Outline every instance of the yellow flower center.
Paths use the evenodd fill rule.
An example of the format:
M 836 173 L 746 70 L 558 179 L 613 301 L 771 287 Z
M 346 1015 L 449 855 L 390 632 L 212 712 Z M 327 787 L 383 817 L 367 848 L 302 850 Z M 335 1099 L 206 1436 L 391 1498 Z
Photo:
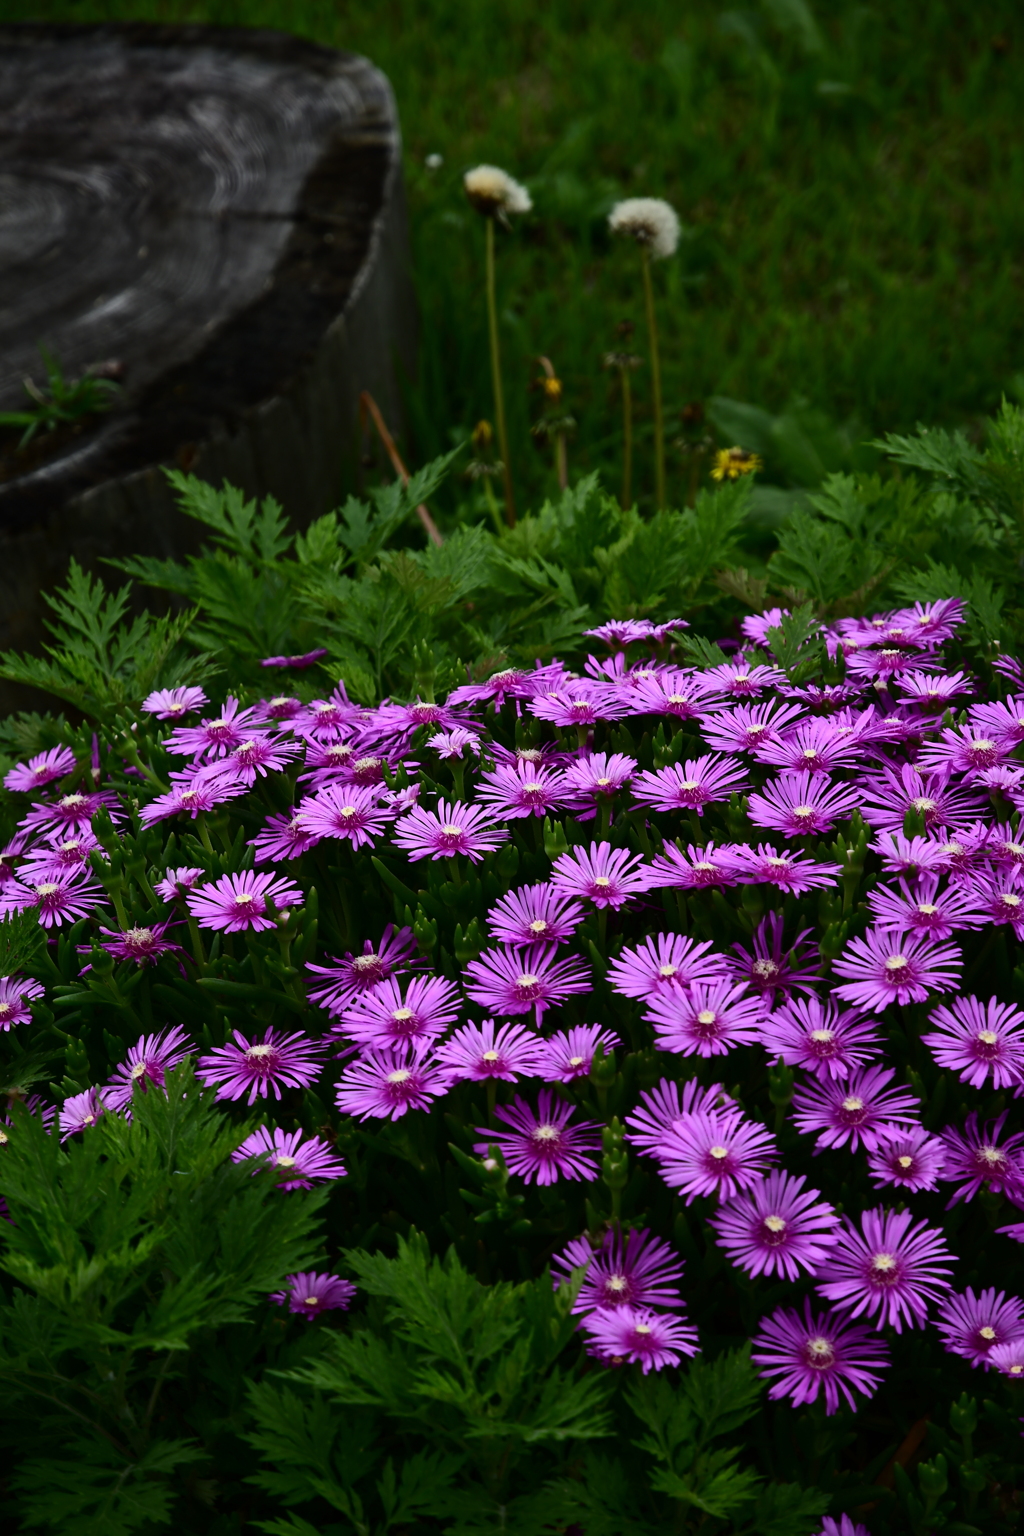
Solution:
M 494 1050 L 490 1050 L 483 1053 L 482 1060 L 486 1062 L 492 1063 L 499 1060 L 499 1053 Z
M 410 1070 L 399 1068 L 388 1074 L 386 1080 L 389 1084 L 396 1085 L 400 1085 L 408 1081 L 411 1076 Z
M 246 1057 L 250 1059 L 263 1059 L 269 1057 L 273 1052 L 273 1047 L 265 1043 L 249 1046 L 245 1053 Z
M 998 1036 L 996 1032 L 989 1030 L 980 1030 L 977 1035 L 977 1041 L 984 1045 L 991 1046 L 998 1043 Z
M 569 1059 L 569 1065 L 575 1068 L 581 1066 L 585 1059 L 581 1056 L 574 1056 Z
M 522 973 L 517 979 L 516 986 L 523 988 L 531 988 L 537 985 L 539 979 L 536 975 L 529 973 Z
M 785 1229 L 787 1224 L 784 1218 L 777 1214 L 773 1214 L 764 1218 L 764 1225 L 770 1232 L 775 1233 L 781 1232 Z
M 979 1336 L 987 1340 L 994 1340 L 996 1337 L 996 1331 L 989 1325 L 984 1325 L 979 1330 Z
M 803 805 L 793 808 L 793 816 L 801 820 L 812 818 L 815 813 L 815 807 L 808 805 Z
M 610 878 L 606 876 L 597 876 L 594 880 L 594 886 L 602 888 L 608 888 L 611 884 Z
M 925 916 L 929 916 L 933 915 L 938 911 L 938 907 L 934 904 L 929 902 L 921 902 L 916 905 L 919 913 Z
M 897 1260 L 895 1255 L 890 1253 L 881 1253 L 875 1255 L 872 1260 L 872 1269 L 881 1274 L 891 1273 L 897 1267 Z
M 698 1023 L 705 1026 L 712 1026 L 716 1021 L 716 1015 L 714 1011 L 709 1009 L 705 1009 L 700 1011 L 696 1016 Z
M 911 1156 L 904 1154 L 898 1157 L 897 1161 L 902 1168 L 907 1169 L 911 1167 L 913 1160 Z
M 447 824 L 442 827 L 443 834 L 449 837 L 458 837 L 463 831 L 462 827 L 454 824 Z
M 638 1335 L 645 1336 L 652 1333 L 652 1329 L 649 1325 L 641 1324 L 637 1324 L 635 1328 L 635 1333 Z
M 856 1096 L 850 1095 L 842 1101 L 842 1108 L 849 1113 L 856 1113 L 864 1109 L 864 1105 L 863 1100 Z
M 831 1042 L 834 1037 L 834 1031 L 828 1028 L 820 1028 L 812 1031 L 810 1037 L 814 1042 L 823 1044 Z
M 36 894 L 41 897 L 46 897 L 56 892 L 59 888 L 58 884 L 54 882 L 45 882 L 35 886 Z
M 911 801 L 912 808 L 923 814 L 934 811 L 937 803 L 933 799 L 922 796 L 916 798 Z
M 560 1134 L 558 1127 L 551 1124 L 539 1125 L 534 1131 L 533 1134 L 534 1139 L 546 1142 L 557 1140 Z
M 728 1148 L 722 1145 L 714 1145 L 709 1150 L 709 1155 L 717 1160 L 725 1159 L 728 1155 Z
M 893 956 L 887 957 L 884 962 L 884 970 L 894 973 L 906 969 L 908 965 L 908 961 L 904 955 L 901 954 Z
M 287 1154 L 283 1154 L 276 1158 L 276 1166 L 283 1168 L 289 1168 L 295 1166 L 296 1162 L 295 1158 Z
M 413 1019 L 415 1015 L 413 1010 L 407 1007 L 401 1007 L 392 1011 L 392 1018 L 397 1024 L 406 1023 Z
M 531 933 L 541 934 L 546 932 L 549 926 L 546 920 L 542 919 L 533 919 L 528 926 Z
M 659 969 L 659 974 L 662 978 L 669 979 L 677 973 L 677 967 L 671 964 L 664 964 Z

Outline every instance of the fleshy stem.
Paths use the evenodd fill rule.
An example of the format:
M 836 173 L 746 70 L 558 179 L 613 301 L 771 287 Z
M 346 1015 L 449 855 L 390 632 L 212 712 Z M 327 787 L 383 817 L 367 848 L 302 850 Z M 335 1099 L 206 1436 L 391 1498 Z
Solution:
M 506 520 L 509 526 L 515 526 L 516 520 L 510 470 L 509 451 L 501 376 L 496 298 L 494 217 L 488 217 L 485 221 L 486 243 L 486 282 L 489 334 L 497 435 L 503 470 Z
M 657 511 L 665 507 L 665 467 L 664 434 L 660 364 L 655 313 L 650 250 L 645 246 L 641 246 L 641 254 L 647 325 L 649 334 L 655 439 L 655 503 Z
M 623 484 L 621 504 L 624 511 L 628 511 L 632 505 L 632 457 L 633 443 L 631 382 L 628 364 L 620 369 L 623 412 Z

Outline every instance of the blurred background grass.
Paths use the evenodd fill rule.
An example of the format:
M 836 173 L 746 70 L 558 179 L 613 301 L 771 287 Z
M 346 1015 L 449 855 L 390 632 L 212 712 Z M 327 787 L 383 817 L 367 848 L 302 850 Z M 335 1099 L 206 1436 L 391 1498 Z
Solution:
M 499 286 L 511 434 L 520 506 L 553 489 L 550 459 L 529 437 L 540 399 L 529 387 L 545 352 L 565 382 L 564 405 L 579 425 L 569 453 L 571 474 L 598 467 L 613 490 L 619 479 L 619 418 L 615 381 L 600 365 L 621 319 L 637 321 L 634 351 L 645 352 L 636 250 L 609 243 L 604 220 L 612 201 L 624 195 L 664 196 L 677 207 L 686 231 L 679 256 L 657 267 L 669 442 L 678 437 L 681 408 L 720 397 L 757 405 L 756 413 L 716 408 L 720 437 L 766 450 L 770 481 L 810 486 L 827 470 L 868 461 L 864 440 L 917 422 L 975 424 L 1018 386 L 1024 360 L 1021 250 L 1024 245 L 1024 14 L 1013 0 L 901 0 L 894 4 L 761 0 L 744 10 L 700 0 L 379 0 L 372 5 L 306 0 L 4 0 L 5 20 L 185 20 L 282 28 L 371 57 L 393 82 L 404 128 L 416 279 L 423 319 L 420 373 L 409 385 L 408 454 L 416 463 L 442 452 L 491 410 L 482 283 L 483 229 L 461 196 L 461 173 L 480 160 L 501 165 L 530 187 L 536 212 L 499 240 Z M 636 471 L 641 503 L 651 492 L 647 369 L 634 378 L 641 449 Z M 677 450 L 670 462 L 670 501 L 682 501 L 689 474 Z

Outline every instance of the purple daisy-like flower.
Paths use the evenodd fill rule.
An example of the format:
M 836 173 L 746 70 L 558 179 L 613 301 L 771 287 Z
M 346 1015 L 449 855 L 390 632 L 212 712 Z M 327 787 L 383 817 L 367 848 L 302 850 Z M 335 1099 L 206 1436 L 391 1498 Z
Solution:
M 81 868 L 76 871 L 31 885 L 24 885 L 18 880 L 7 881 L 0 889 L 0 920 L 6 919 L 14 912 L 37 908 L 39 924 L 46 928 L 58 926 L 89 916 L 104 899 L 105 894 L 101 886 L 89 878 L 87 868 Z
M 72 833 L 90 831 L 93 817 L 101 807 L 106 809 L 115 823 L 123 819 L 124 813 L 117 795 L 104 791 L 86 793 L 75 791 L 62 796 L 55 801 L 35 803 L 19 825 L 24 832 L 36 835 L 50 833 Z
M 339 684 L 329 699 L 315 699 L 304 705 L 293 717 L 293 728 L 298 735 L 320 741 L 335 739 L 360 717 L 368 717 L 373 712 L 366 712 L 349 700 L 343 684 Z
M 493 1131 L 477 1126 L 477 1134 L 487 1139 L 473 1145 L 477 1154 L 487 1158 L 492 1145 L 498 1147 L 510 1172 L 543 1186 L 555 1183 L 561 1178 L 591 1181 L 597 1177 L 598 1165 L 591 1155 L 601 1147 L 600 1126 L 592 1122 L 570 1125 L 574 1106 L 562 1102 L 550 1090 L 542 1089 L 539 1098 L 536 1112 L 518 1095 L 510 1107 L 496 1107 L 495 1116 L 512 1129 Z
M 961 961 L 960 952 L 954 945 L 939 945 L 922 936 L 870 930 L 862 937 L 853 939 L 834 963 L 835 974 L 847 980 L 834 989 L 834 995 L 868 1011 L 881 1012 L 891 1003 L 924 1002 L 931 992 L 948 992 L 958 985 Z
M 723 857 L 736 880 L 749 884 L 770 884 L 798 896 L 811 889 L 823 889 L 836 884 L 842 868 L 838 864 L 813 861 L 800 851 L 776 850 L 773 845 L 762 844 L 755 850 L 745 845 L 733 845 Z
M 467 996 L 495 1014 L 520 1014 L 533 1010 L 538 1026 L 544 1010 L 571 995 L 591 990 L 591 975 L 588 967 L 574 959 L 555 961 L 555 945 L 534 945 L 527 948 L 492 949 L 484 951 L 477 960 L 468 962 L 465 968 Z
M 290 723 L 302 712 L 303 706 L 299 699 L 285 695 L 278 695 L 268 700 L 261 700 L 254 706 L 253 715 L 255 721 L 259 722 L 274 721 L 280 723 Z
M 865 777 L 860 784 L 862 798 L 859 808 L 866 822 L 880 831 L 901 832 L 908 811 L 922 816 L 926 829 L 961 826 L 980 808 L 981 798 L 970 789 L 950 787 L 948 772 L 944 771 L 925 776 L 910 763 L 900 766 L 886 765 L 878 777 Z
M 945 1159 L 945 1148 L 939 1139 L 932 1136 L 921 1126 L 913 1126 L 904 1130 L 894 1131 L 882 1137 L 868 1158 L 868 1171 L 876 1188 L 892 1185 L 909 1189 L 913 1192 L 936 1189 L 943 1170 Z
M 451 730 L 438 732 L 427 739 L 427 746 L 438 754 L 441 759 L 448 761 L 462 758 L 467 755 L 479 756 L 481 745 L 480 738 L 475 731 L 462 727 L 456 727 Z
M 1014 866 L 1002 870 L 989 877 L 975 875 L 968 888 L 980 911 L 981 922 L 988 921 L 997 925 L 1008 924 L 1012 926 L 1015 938 L 1024 940 L 1024 894 L 1022 890 L 1022 871 Z
M 7 1032 L 13 1027 L 31 1022 L 31 1013 L 29 1003 L 44 996 L 44 986 L 34 979 L 17 976 L 0 977 L 0 1031 Z
M 581 904 L 554 890 L 548 884 L 537 884 L 520 888 L 505 895 L 488 911 L 487 920 L 491 935 L 501 943 L 520 946 L 538 943 L 561 943 L 570 938 L 583 919 L 584 909 Z
M 370 1050 L 347 1066 L 338 1084 L 335 1100 L 338 1109 L 359 1119 L 380 1118 L 399 1119 L 411 1109 L 426 1109 L 434 1099 L 445 1091 L 447 1083 L 436 1059 L 429 1056 L 430 1042 L 411 1042 L 392 1049 Z
M 288 1132 L 278 1127 L 271 1128 L 261 1127 L 244 1139 L 231 1155 L 234 1163 L 260 1158 L 279 1175 L 278 1187 L 283 1191 L 299 1188 L 308 1189 L 316 1183 L 346 1176 L 346 1168 L 328 1143 L 316 1137 L 304 1140 L 302 1131 Z
M 955 885 L 940 892 L 941 875 L 934 873 L 922 873 L 913 884 L 902 878 L 899 893 L 883 885 L 868 894 L 868 904 L 877 930 L 898 933 L 921 933 L 937 940 L 949 939 L 955 930 L 981 927 L 987 918 L 978 898 L 970 886 Z
M 507 1023 L 496 1029 L 494 1019 L 486 1019 L 479 1025 L 469 1023 L 455 1030 L 451 1036 L 438 1047 L 436 1060 L 449 1085 L 459 1081 L 484 1081 L 492 1079 L 514 1082 L 520 1078 L 540 1075 L 539 1062 L 543 1044 L 534 1033 L 523 1025 Z
M 636 680 L 632 696 L 633 712 L 640 714 L 669 715 L 683 720 L 695 717 L 704 701 L 704 695 L 691 672 L 678 670 L 658 673 Z
M 871 851 L 879 855 L 884 871 L 888 874 L 904 875 L 916 878 L 920 874 L 934 870 L 943 860 L 934 841 L 930 838 L 918 835 L 908 839 L 903 833 L 882 832 L 870 846 Z
M 918 1099 L 907 1090 L 889 1087 L 895 1077 L 895 1071 L 873 1064 L 853 1072 L 846 1081 L 819 1078 L 797 1088 L 793 1096 L 794 1124 L 804 1135 L 819 1132 L 814 1152 L 847 1145 L 854 1151 L 862 1144 L 872 1152 L 890 1132 L 916 1123 L 920 1108 Z
M 681 809 L 694 810 L 702 817 L 704 805 L 730 799 L 730 795 L 741 790 L 747 783 L 745 770 L 736 762 L 714 753 L 701 758 L 670 765 L 658 771 L 639 772 L 631 788 L 634 801 L 664 812 Z
M 314 1272 L 305 1272 L 290 1275 L 286 1278 L 284 1290 L 270 1294 L 269 1300 L 279 1305 L 287 1305 L 291 1313 L 303 1315 L 309 1320 L 325 1311 L 333 1309 L 347 1309 L 356 1293 L 356 1288 L 350 1281 L 333 1275 Z
M 648 888 L 646 870 L 639 855 L 632 855 L 622 849 L 613 849 L 609 844 L 592 842 L 589 851 L 579 847 L 561 855 L 554 861 L 550 882 L 553 890 L 563 897 L 590 900 L 598 908 L 611 907 L 617 909 Z
M 787 1066 L 800 1066 L 818 1076 L 844 1080 L 851 1072 L 878 1057 L 882 1048 L 882 1040 L 873 1024 L 853 1009 L 841 1013 L 831 999 L 790 999 L 761 1022 L 761 1040 L 771 1057 L 780 1056 Z
M 170 774 L 172 787 L 169 792 L 157 796 L 139 810 L 140 822 L 145 828 L 185 812 L 194 820 L 200 813 L 207 812 L 228 801 L 245 794 L 247 787 L 243 781 L 230 775 L 220 776 L 206 767 Z
M 979 1128 L 977 1111 L 967 1116 L 962 1133 L 950 1125 L 940 1134 L 945 1150 L 945 1164 L 942 1176 L 945 1181 L 964 1180 L 948 1202 L 947 1209 L 964 1199 L 972 1199 L 984 1185 L 994 1193 L 1008 1192 L 1014 1199 L 1024 1183 L 1024 1133 L 1010 1134 L 1000 1144 L 1000 1136 L 1009 1111 L 1004 1111 L 996 1120 Z
M 196 1068 L 196 1077 L 206 1086 L 217 1086 L 217 1100 L 238 1100 L 248 1093 L 247 1104 L 253 1104 L 257 1095 L 266 1098 L 270 1089 L 280 1101 L 282 1086 L 300 1088 L 310 1087 L 323 1070 L 324 1044 L 299 1033 L 285 1035 L 268 1027 L 261 1038 L 250 1041 L 238 1030 L 233 1030 L 234 1040 L 200 1058 Z
M 164 744 L 172 754 L 192 757 L 197 762 L 214 760 L 224 756 L 244 740 L 253 723 L 253 709 L 241 708 L 237 698 L 228 697 L 219 716 L 202 719 L 198 726 L 177 727 Z
M 582 821 L 593 819 L 602 800 L 609 801 L 632 781 L 637 768 L 636 759 L 620 753 L 595 753 L 575 760 L 565 770 L 563 782 L 568 804 L 578 813 L 576 819 Z
M 799 704 L 783 704 L 773 700 L 763 704 L 738 706 L 734 708 L 713 711 L 703 716 L 701 722 L 701 733 L 711 748 L 724 753 L 753 752 L 764 744 L 781 740 L 781 732 L 802 716 L 804 711 Z
M 820 954 L 815 942 L 805 943 L 813 930 L 807 929 L 799 933 L 788 951 L 783 950 L 784 922 L 779 914 L 771 913 L 759 923 L 753 935 L 753 953 L 738 943 L 731 946 L 741 959 L 726 961 L 730 974 L 752 991 L 758 994 L 767 1007 L 774 1003 L 777 992 L 788 1000 L 797 991 L 813 996 L 819 978 Z
M 831 830 L 839 819 L 847 817 L 859 801 L 856 787 L 832 784 L 825 775 L 802 771 L 785 774 L 765 785 L 763 792 L 750 794 L 748 801 L 748 815 L 753 825 L 777 831 L 787 836 L 819 835 Z
M 737 845 L 726 845 L 716 849 L 712 841 L 702 848 L 690 844 L 685 853 L 675 844 L 666 842 L 663 853 L 655 857 L 648 869 L 648 888 L 672 887 L 683 889 L 702 889 L 735 885 L 741 877 L 732 859 Z
M 393 812 L 379 803 L 379 791 L 351 785 L 331 785 L 324 786 L 313 798 L 302 801 L 297 814 L 314 838 L 342 839 L 350 841 L 354 849 L 372 845 L 383 833 L 386 826 L 393 818 Z
M 769 630 L 780 627 L 783 618 L 790 616 L 790 610 L 776 607 L 764 611 L 760 614 L 748 616 L 741 621 L 740 628 L 742 634 L 755 645 L 767 647 Z
M 586 1274 L 571 1310 L 576 1315 L 628 1306 L 665 1308 L 669 1310 L 682 1310 L 684 1305 L 676 1283 L 682 1278 L 683 1264 L 669 1244 L 645 1230 L 629 1232 L 625 1239 L 619 1230 L 605 1232 L 600 1246 L 595 1251 L 586 1235 L 570 1241 L 562 1253 L 552 1256 L 553 1282 L 556 1288 L 578 1268 L 586 1267 Z
M 270 872 L 243 871 L 236 874 L 230 873 L 211 883 L 196 888 L 186 893 L 186 904 L 201 926 L 231 933 L 247 930 L 262 931 L 275 927 L 274 919 L 268 914 L 268 903 L 272 902 L 277 911 L 299 905 L 304 901 L 301 890 L 285 878 L 274 878 Z
M 709 668 L 698 674 L 698 682 L 708 696 L 723 695 L 738 699 L 754 698 L 769 688 L 777 689 L 786 683 L 785 674 L 774 666 L 758 664 L 752 665 L 742 658 L 734 662 L 727 662 Z
M 970 778 L 973 774 L 993 767 L 1002 761 L 1013 744 L 988 735 L 969 726 L 942 729 L 938 740 L 929 742 L 923 747 L 919 760 L 924 771 L 948 770 Z
M 636 641 L 650 638 L 653 627 L 650 621 L 645 619 L 637 620 L 610 620 L 600 626 L 584 631 L 585 636 L 602 639 L 612 646 L 624 647 Z M 683 621 L 679 621 L 681 627 L 689 627 Z
M 263 668 L 287 669 L 306 669 L 324 658 L 328 653 L 327 648 L 319 647 L 305 653 L 293 655 L 275 655 L 261 659 L 260 664 Z
M 18 870 L 18 877 L 23 884 L 30 885 L 61 878 L 87 864 L 92 853 L 100 849 L 99 841 L 90 831 L 80 833 L 51 837 L 48 846 L 36 847 L 25 856 Z M 10 866 L 5 866 L 5 873 L 0 880 L 10 878 L 12 873 Z
M 297 858 L 320 841 L 320 836 L 312 832 L 302 811 L 298 810 L 271 817 L 254 839 L 248 843 L 254 850 L 255 863 L 276 863 Z
M 158 720 L 176 719 L 201 708 L 209 702 L 207 696 L 202 688 L 197 686 L 183 686 L 175 688 L 157 690 L 149 694 L 139 707 L 145 712 L 155 715 Z
M 49 749 L 30 758 L 28 762 L 16 764 L 4 777 L 4 787 L 15 792 L 34 792 L 65 776 L 75 767 L 76 759 L 71 747 L 62 746 Z
M 629 704 L 613 685 L 586 679 L 578 679 L 531 698 L 528 705 L 530 712 L 538 718 L 562 727 L 586 728 L 600 720 L 618 720 L 631 712 Z
M 185 893 L 190 890 L 205 877 L 205 870 L 196 867 L 183 866 L 166 869 L 164 876 L 154 885 L 154 891 L 163 901 L 170 902 L 184 897 Z
M 59 1120 L 62 1142 L 71 1136 L 94 1126 L 107 1110 L 107 1105 L 100 1089 L 92 1087 L 66 1099 L 60 1111 Z
M 696 983 L 708 983 L 727 975 L 727 960 L 714 950 L 711 941 L 698 941 L 673 933 L 659 933 L 648 937 L 635 947 L 624 949 L 608 967 L 607 980 L 614 991 L 623 996 L 644 1000 L 657 998 L 668 992 Z
M 458 1016 L 458 990 L 454 983 L 443 978 L 417 976 L 410 979 L 404 988 L 393 978 L 384 979 L 341 1012 L 337 1030 L 363 1050 L 392 1048 L 407 1041 L 435 1041 Z
M 698 1334 L 695 1327 L 677 1318 L 668 1317 L 645 1308 L 628 1306 L 592 1311 L 581 1324 L 590 1341 L 589 1353 L 613 1364 L 635 1363 L 640 1365 L 643 1373 L 679 1365 L 684 1357 L 691 1357 L 699 1352 Z
M 143 1091 L 148 1091 L 150 1084 L 161 1089 L 165 1087 L 166 1074 L 185 1060 L 194 1048 L 184 1029 L 179 1025 L 164 1032 L 142 1036 L 130 1050 L 102 1091 L 106 1109 L 130 1114 L 134 1090 L 137 1086 Z
M 507 830 L 498 828 L 482 807 L 453 801 L 449 803 L 439 799 L 436 812 L 416 806 L 395 824 L 394 841 L 413 860 L 429 857 L 435 859 L 463 854 L 475 863 L 479 863 L 486 852 L 492 851 L 508 838 Z
M 654 1025 L 655 1043 L 658 1049 L 685 1055 L 713 1056 L 725 1054 L 738 1045 L 754 1044 L 758 1041 L 762 1012 L 760 1000 L 747 994 L 745 987 L 726 978 L 662 991 L 651 1000 L 643 1018 Z
M 763 1177 L 776 1157 L 774 1138 L 760 1126 L 746 1120 L 736 1111 L 705 1111 L 691 1113 L 665 1135 L 659 1150 L 662 1175 L 669 1187 L 686 1196 L 687 1206 L 698 1196 L 717 1194 L 720 1200 L 728 1200 Z
M 1024 1335 L 1008 1342 L 994 1346 L 988 1357 L 988 1363 L 1009 1379 L 1016 1381 L 1024 1381 Z
M 364 942 L 363 951 L 358 956 L 348 951 L 341 960 L 332 960 L 326 967 L 310 964 L 305 968 L 314 975 L 326 979 L 309 991 L 310 1000 L 327 1008 L 330 1013 L 337 1014 L 354 1001 L 367 995 L 392 976 L 401 975 L 423 963 L 410 958 L 417 944 L 411 928 L 405 927 L 397 930 L 389 923 L 376 947 L 368 940 Z
M 947 675 L 909 669 L 894 681 L 905 703 L 913 703 L 923 710 L 943 711 L 956 696 L 973 691 L 973 684 L 965 672 L 957 672 Z
M 598 1024 L 577 1026 L 557 1033 L 541 1043 L 536 1066 L 536 1074 L 548 1082 L 569 1082 L 589 1075 L 595 1054 L 600 1049 L 606 1056 L 622 1044 L 618 1035 Z
M 773 1401 L 788 1396 L 797 1407 L 813 1402 L 823 1392 L 828 1416 L 836 1412 L 844 1403 L 856 1410 L 855 1392 L 871 1399 L 880 1384 L 881 1373 L 889 1364 L 888 1346 L 871 1329 L 832 1312 L 813 1313 L 810 1297 L 804 1300 L 803 1313 L 783 1306 L 763 1321 L 754 1341 L 751 1359 L 762 1377 L 773 1381 L 768 1394 Z M 829 1521 L 832 1531 L 839 1533 L 840 1527 Z M 850 1533 L 864 1529 L 850 1526 Z
M 715 1083 L 704 1089 L 694 1077 L 681 1084 L 663 1079 L 655 1089 L 641 1093 L 639 1107 L 625 1119 L 626 1139 L 641 1150 L 660 1159 L 667 1135 L 694 1113 L 715 1110 L 725 1095 L 723 1084 Z
M 841 719 L 816 717 L 802 721 L 786 730 L 779 740 L 767 739 L 756 748 L 755 755 L 759 761 L 775 767 L 787 774 L 827 775 L 842 767 L 849 766 L 863 758 L 866 751 L 864 737 L 871 718 L 870 711 L 855 720 L 845 713 Z
M 487 806 L 489 814 L 502 816 L 507 819 L 518 819 L 533 816 L 542 817 L 554 810 L 565 806 L 567 802 L 563 775 L 531 763 L 521 762 L 513 766 L 500 764 L 492 771 L 482 776 L 477 794 L 478 800 Z
M 226 756 L 208 766 L 212 777 L 237 782 L 249 787 L 253 786 L 257 777 L 266 777 L 269 772 L 282 773 L 299 753 L 298 745 L 280 736 L 254 730 L 229 751 Z
M 943 1234 L 921 1220 L 915 1222 L 911 1211 L 895 1212 L 879 1207 L 861 1213 L 860 1230 L 846 1217 L 829 1260 L 828 1273 L 836 1278 L 816 1282 L 819 1293 L 856 1317 L 874 1314 L 876 1329 L 892 1326 L 899 1334 L 905 1326 L 924 1326 L 930 1302 L 939 1302 L 949 1290 L 952 1260 Z
M 100 932 L 107 937 L 98 946 L 119 960 L 131 960 L 141 965 L 155 963 L 164 953 L 182 953 L 182 947 L 164 937 L 171 924 L 170 920 L 146 926 L 134 926 L 124 931 L 112 930 L 101 927 Z
M 752 1275 L 785 1275 L 791 1282 L 799 1278 L 801 1268 L 812 1275 L 828 1260 L 840 1219 L 831 1204 L 822 1200 L 818 1190 L 804 1190 L 805 1178 L 777 1170 L 721 1206 L 709 1220 L 717 1235 L 718 1244 L 729 1254 L 733 1262 Z
M 1024 1015 L 1020 1010 L 993 997 L 985 1004 L 973 995 L 955 999 L 949 1007 L 942 1005 L 929 1017 L 936 1030 L 921 1037 L 940 1066 L 958 1072 L 962 1080 L 977 1088 L 982 1087 L 990 1073 L 994 1087 L 1000 1088 L 1024 1082 Z
M 954 1293 L 947 1296 L 939 1306 L 936 1325 L 943 1338 L 947 1351 L 965 1358 L 975 1367 L 982 1365 L 987 1367 L 992 1350 L 1000 1345 L 1021 1340 L 1024 1335 L 1024 1304 L 1019 1298 L 1006 1296 L 1005 1292 L 989 1288 L 976 1295 L 970 1286 L 963 1295 Z

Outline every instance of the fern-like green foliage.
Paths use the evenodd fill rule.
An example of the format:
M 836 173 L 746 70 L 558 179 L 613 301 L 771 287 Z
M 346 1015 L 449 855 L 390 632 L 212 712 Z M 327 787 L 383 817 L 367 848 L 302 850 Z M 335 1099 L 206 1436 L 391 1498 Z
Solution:
M 80 1536 L 123 1536 L 172 1523 L 179 1500 L 182 1467 L 209 1456 L 192 1429 L 193 1416 L 181 1392 L 211 1331 L 241 1323 L 287 1273 L 308 1266 L 316 1253 L 318 1194 L 282 1199 L 271 1176 L 229 1161 L 240 1131 L 210 1107 L 210 1094 L 199 1091 L 188 1066 L 168 1078 L 168 1094 L 136 1092 L 133 1119 L 105 1116 L 88 1137 L 64 1144 L 39 1118 L 15 1103 L 0 1171 L 0 1186 L 12 1220 L 0 1262 L 8 1282 L 0 1299 L 0 1369 L 5 1443 L 18 1449 L 13 1485 L 20 1524 Z

